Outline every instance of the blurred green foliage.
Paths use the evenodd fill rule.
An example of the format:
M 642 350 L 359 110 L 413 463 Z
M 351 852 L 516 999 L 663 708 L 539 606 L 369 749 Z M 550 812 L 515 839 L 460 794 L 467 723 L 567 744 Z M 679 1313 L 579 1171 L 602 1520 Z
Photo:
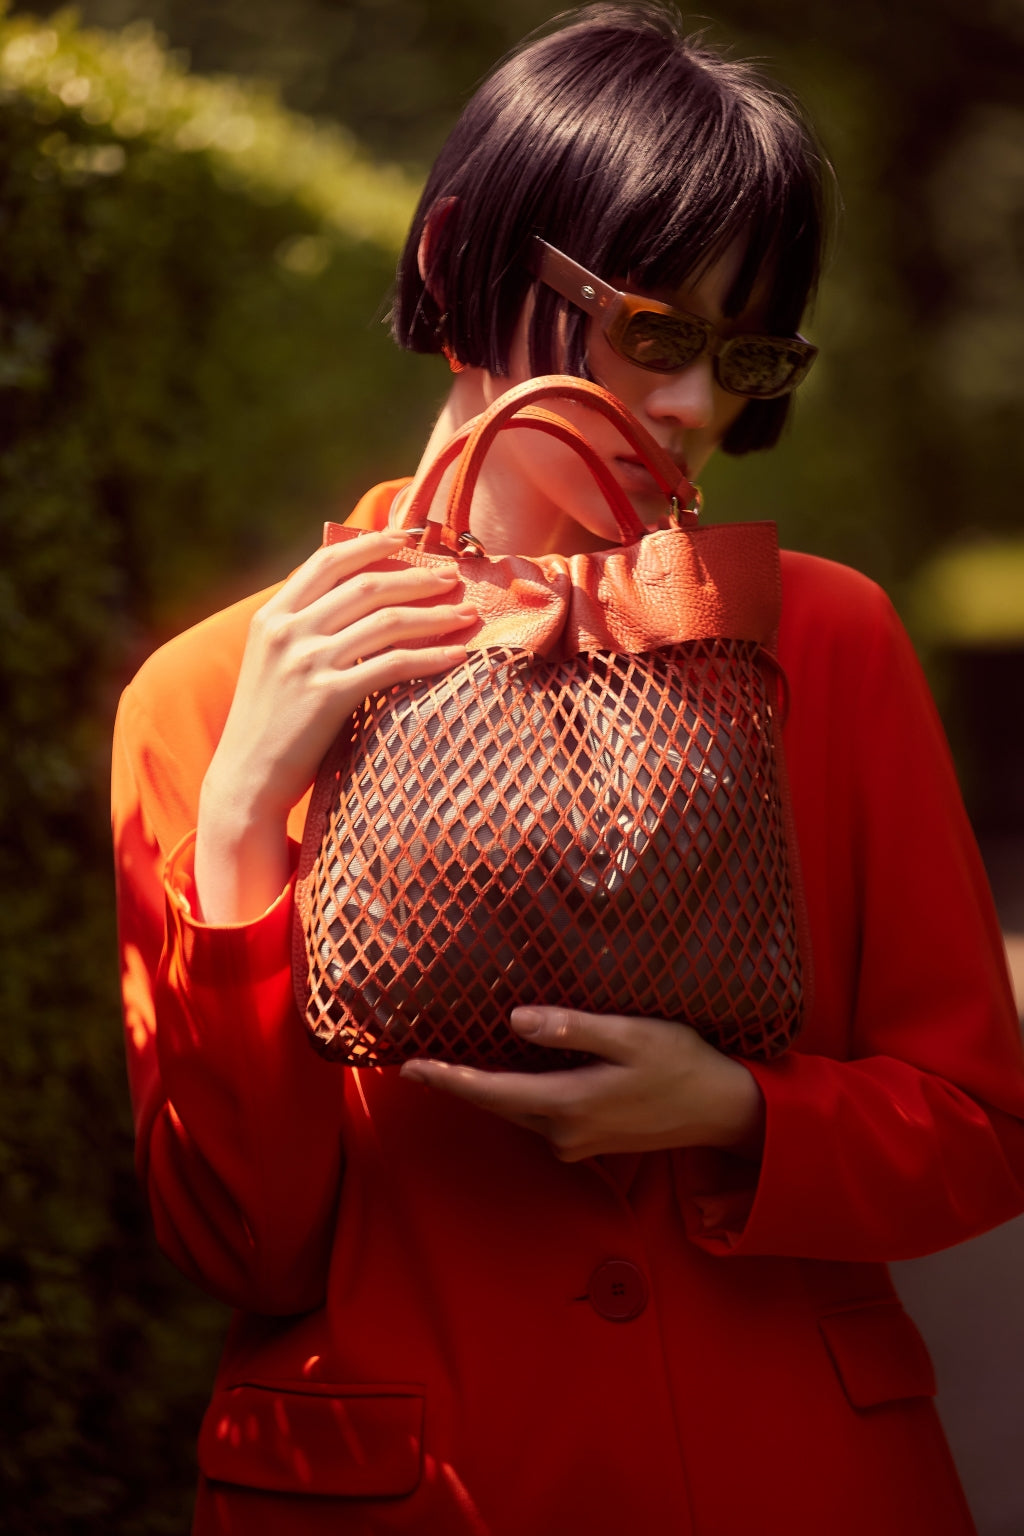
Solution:
M 1024 633 L 1024 615 L 1021 598 L 1024 593 L 1024 539 L 1000 541 L 988 540 L 941 551 L 921 569 L 913 586 L 911 616 L 920 632 L 934 637 L 937 641 L 963 649 L 1018 645 Z
M 213 599 L 210 586 L 248 586 L 260 561 L 283 566 L 286 544 L 304 552 L 319 541 L 318 517 L 367 481 L 374 453 L 413 464 L 439 376 L 437 365 L 408 368 L 379 323 L 412 193 L 401 172 L 373 167 L 341 130 L 319 129 L 280 110 L 267 91 L 192 78 L 143 28 L 113 39 L 78 31 L 67 16 L 51 25 L 0 15 L 0 677 L 3 689 L 0 878 L 0 1529 L 15 1534 L 184 1531 L 194 1483 L 193 1439 L 224 1318 L 156 1256 L 135 1183 L 119 1029 L 106 790 L 107 743 L 116 688 L 158 636 Z
M 316 541 L 319 516 L 350 501 L 376 475 L 412 467 L 443 375 L 433 361 L 399 356 L 379 323 L 416 181 L 475 82 L 495 57 L 557 9 L 541 0 L 288 0 L 82 0 L 84 20 L 123 32 L 90 33 L 46 0 L 6 8 L 0 0 L 0 669 L 3 690 L 0 876 L 0 1529 L 24 1536 L 61 1532 L 184 1532 L 194 1479 L 193 1441 L 224 1316 L 155 1256 L 132 1173 L 130 1128 L 120 1051 L 105 799 L 106 742 L 117 688 L 157 637 L 269 576 Z M 1024 13 L 1015 0 L 720 1 L 711 38 L 759 55 L 808 103 L 836 166 L 845 204 L 839 249 L 810 328 L 824 354 L 800 399 L 796 426 L 775 454 L 714 465 L 706 488 L 713 517 L 777 516 L 786 541 L 857 564 L 905 597 L 909 580 L 935 550 L 943 577 L 921 583 L 922 633 L 950 601 L 949 551 L 1018 529 L 1024 441 L 1019 425 L 1024 358 Z M 997 554 L 1001 635 L 1024 623 L 1024 574 Z M 982 629 L 994 606 L 982 596 L 971 610 Z M 295 109 L 335 121 L 317 127 Z

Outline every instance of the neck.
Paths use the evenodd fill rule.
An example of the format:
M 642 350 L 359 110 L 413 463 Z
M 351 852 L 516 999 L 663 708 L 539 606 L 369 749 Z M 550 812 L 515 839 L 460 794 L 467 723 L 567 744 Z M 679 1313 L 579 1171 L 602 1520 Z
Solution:
M 516 485 L 516 472 L 508 467 L 505 440 L 514 434 L 500 433 L 489 450 L 475 488 L 470 526 L 488 553 L 496 555 L 516 553 L 534 555 L 557 553 L 565 555 L 607 547 L 607 540 L 595 536 L 561 511 L 556 502 L 529 494 L 510 506 L 509 485 Z M 504 381 L 480 369 L 468 368 L 457 375 L 432 430 L 408 494 L 412 494 L 425 477 L 426 471 L 441 449 L 460 428 L 487 409 L 504 391 Z M 445 474 L 431 506 L 431 519 L 442 521 L 457 467 L 453 465 Z
M 415 477 L 418 482 L 427 466 L 447 441 L 464 425 L 487 408 L 493 398 L 498 398 L 499 391 L 491 393 L 487 388 L 489 377 L 482 369 L 467 369 L 456 375 L 428 440 Z

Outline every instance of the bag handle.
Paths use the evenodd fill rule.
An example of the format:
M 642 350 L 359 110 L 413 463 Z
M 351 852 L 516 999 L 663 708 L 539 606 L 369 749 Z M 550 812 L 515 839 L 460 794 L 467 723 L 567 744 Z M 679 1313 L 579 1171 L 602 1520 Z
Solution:
M 678 465 L 616 397 L 592 381 L 568 375 L 553 375 L 530 379 L 506 392 L 479 417 L 468 439 L 449 498 L 441 541 L 450 549 L 460 551 L 467 536 L 472 497 L 486 454 L 498 433 L 524 407 L 543 399 L 559 398 L 594 408 L 609 419 L 645 464 L 677 513 L 686 507 L 695 497 L 695 488 Z M 633 542 L 647 531 L 630 508 L 630 532 L 619 525 L 623 543 Z
M 575 449 L 590 470 L 606 497 L 618 525 L 623 543 L 635 542 L 647 531 L 636 515 L 625 492 L 615 479 L 608 466 L 581 432 L 563 418 L 538 406 L 525 406 L 505 424 L 506 428 L 528 428 L 544 431 Z M 395 525 L 400 528 L 417 528 L 427 524 L 429 509 L 445 471 L 465 448 L 481 418 L 474 418 L 463 426 L 439 451 L 414 495 L 398 514 Z M 467 552 L 467 546 L 480 552 L 481 545 L 464 529 L 459 546 L 459 552 Z
M 677 521 L 697 522 L 697 513 L 688 508 L 698 493 L 673 459 L 615 396 L 592 382 L 572 376 L 554 375 L 531 379 L 501 395 L 484 413 L 462 427 L 442 449 L 400 517 L 399 526 L 413 528 L 427 525 L 429 509 L 444 472 L 461 452 L 462 460 L 452 488 L 441 534 L 442 544 L 458 553 L 465 553 L 468 546 L 482 551 L 468 529 L 472 498 L 484 458 L 499 430 L 512 426 L 539 426 L 575 449 L 602 488 L 618 525 L 622 544 L 634 543 L 648 531 L 637 517 L 622 488 L 585 436 L 563 418 L 530 403 L 540 399 L 565 398 L 596 409 L 608 417 L 645 463 L 670 502 Z

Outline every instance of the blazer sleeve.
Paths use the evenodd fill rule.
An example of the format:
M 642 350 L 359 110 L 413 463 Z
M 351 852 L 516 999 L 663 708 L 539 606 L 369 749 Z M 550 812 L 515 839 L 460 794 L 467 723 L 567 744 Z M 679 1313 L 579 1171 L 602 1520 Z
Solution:
M 886 1260 L 913 1257 L 962 1241 L 1012 1217 L 1024 1209 L 1024 1054 L 994 907 L 937 714 L 908 638 L 884 595 L 869 582 L 824 562 L 809 562 L 823 598 L 791 626 L 794 801 L 812 911 L 820 1002 L 798 1047 L 771 1064 L 748 1063 L 764 1095 L 767 1134 L 760 1168 L 711 1150 L 674 1154 L 682 1213 L 691 1239 L 711 1254 L 785 1254 L 827 1260 Z
M 191 719 L 187 731 L 174 713 L 189 706 L 189 686 L 179 678 L 177 692 L 164 693 L 165 712 L 174 730 L 165 736 L 133 684 L 121 699 L 113 750 L 113 826 L 118 893 L 122 987 L 139 1173 L 147 1194 L 159 1243 L 174 1263 L 205 1288 L 237 1307 L 263 1313 L 294 1313 L 322 1302 L 343 1165 L 343 1076 L 312 1051 L 292 1000 L 290 962 L 292 883 L 255 923 L 217 928 L 196 920 L 192 874 L 195 810 L 209 749 L 202 718 Z

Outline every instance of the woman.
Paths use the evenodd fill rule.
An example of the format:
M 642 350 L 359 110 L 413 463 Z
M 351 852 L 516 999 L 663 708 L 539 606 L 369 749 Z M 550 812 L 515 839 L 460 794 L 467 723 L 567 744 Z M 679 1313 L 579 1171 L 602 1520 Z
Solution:
M 779 655 L 790 684 L 786 747 L 813 941 L 816 998 L 797 1048 L 770 1064 L 735 1061 L 677 1022 L 564 1012 L 548 997 L 509 1021 L 537 1043 L 592 1052 L 601 1060 L 572 1072 L 491 1074 L 429 1062 L 359 1073 L 327 1065 L 310 1050 L 292 1002 L 289 949 L 295 848 L 316 763 L 348 714 L 372 690 L 457 664 L 473 613 L 447 600 L 456 574 L 366 571 L 403 542 L 386 524 L 406 480 L 370 491 L 351 519 L 367 536 L 317 552 L 282 586 L 229 609 L 155 653 L 124 695 L 115 745 L 114 792 L 129 1047 L 141 1169 L 162 1246 L 185 1272 L 238 1308 L 201 1436 L 197 1533 L 413 1532 L 745 1536 L 961 1536 L 973 1529 L 931 1402 L 931 1362 L 892 1290 L 883 1262 L 957 1243 L 1024 1207 L 1024 1065 L 994 915 L 934 712 L 906 638 L 881 592 L 854 572 L 805 556 L 785 554 Z M 811 350 L 795 334 L 819 265 L 819 158 L 795 110 L 750 71 L 685 40 L 660 9 L 593 7 L 500 66 L 466 109 L 428 182 L 400 270 L 394 333 L 408 348 L 448 352 L 456 377 L 425 455 L 519 379 L 550 371 L 587 373 L 618 395 L 694 477 L 715 449 L 741 453 L 774 443 Z M 491 553 L 593 550 L 616 538 L 607 510 L 566 449 L 521 432 L 501 436 L 480 483 L 472 524 Z M 621 345 L 600 306 L 607 286 L 668 305 L 671 336 L 699 339 L 677 368 Z M 570 409 L 646 523 L 661 514 L 650 477 L 605 425 Z M 736 335 L 754 336 L 768 375 L 724 349 Z

